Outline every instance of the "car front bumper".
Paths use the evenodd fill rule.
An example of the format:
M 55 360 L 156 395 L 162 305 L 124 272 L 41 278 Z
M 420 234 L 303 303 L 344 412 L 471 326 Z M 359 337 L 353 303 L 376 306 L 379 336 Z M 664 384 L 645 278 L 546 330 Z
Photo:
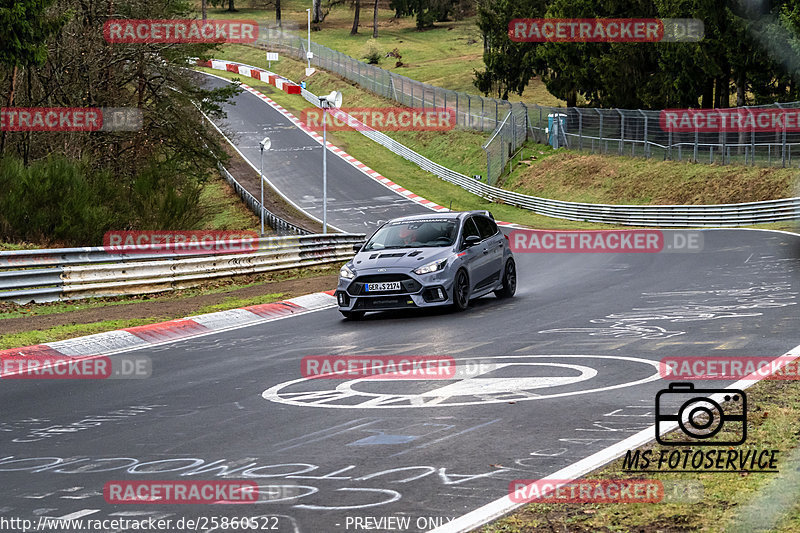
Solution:
M 340 311 L 383 311 L 388 310 L 445 306 L 453 303 L 452 296 L 453 280 L 442 271 L 419 276 L 404 269 L 384 269 L 383 273 L 373 270 L 361 272 L 353 279 L 340 278 L 335 294 Z M 371 293 L 365 289 L 365 283 L 387 282 L 398 281 L 402 284 L 400 290 Z

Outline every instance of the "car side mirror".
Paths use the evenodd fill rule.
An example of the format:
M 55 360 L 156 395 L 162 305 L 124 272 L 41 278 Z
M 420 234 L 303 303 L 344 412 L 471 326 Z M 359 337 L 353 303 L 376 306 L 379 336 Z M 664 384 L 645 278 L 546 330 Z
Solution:
M 362 243 L 357 243 L 353 245 L 353 250 L 355 253 L 359 253 L 361 249 L 364 245 L 366 243 L 360 242 Z
M 476 235 L 470 235 L 465 238 L 465 245 L 468 247 L 474 246 L 480 242 L 480 237 Z

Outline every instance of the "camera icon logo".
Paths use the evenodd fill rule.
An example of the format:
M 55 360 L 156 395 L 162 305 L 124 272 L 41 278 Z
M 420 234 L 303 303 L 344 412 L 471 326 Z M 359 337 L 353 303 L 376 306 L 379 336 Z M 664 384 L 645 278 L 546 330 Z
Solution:
M 656 423 L 656 439 L 659 444 L 671 446 L 688 445 L 740 445 L 746 440 L 746 394 L 740 389 L 695 389 L 692 383 L 671 383 L 667 389 L 660 390 L 656 395 L 655 401 Z M 669 422 L 677 422 L 681 431 L 661 435 L 663 426 Z M 735 438 L 718 436 L 723 428 L 735 432 Z M 712 394 L 721 396 L 724 401 L 719 402 L 711 398 Z

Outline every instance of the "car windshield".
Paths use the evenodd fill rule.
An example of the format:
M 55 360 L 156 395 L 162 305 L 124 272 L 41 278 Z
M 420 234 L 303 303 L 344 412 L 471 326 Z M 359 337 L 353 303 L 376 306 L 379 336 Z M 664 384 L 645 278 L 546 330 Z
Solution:
M 444 247 L 453 245 L 457 234 L 457 225 L 455 220 L 449 219 L 434 219 L 432 220 L 417 220 L 392 222 L 385 225 L 376 232 L 365 246 L 363 250 L 378 250 L 394 248 Z

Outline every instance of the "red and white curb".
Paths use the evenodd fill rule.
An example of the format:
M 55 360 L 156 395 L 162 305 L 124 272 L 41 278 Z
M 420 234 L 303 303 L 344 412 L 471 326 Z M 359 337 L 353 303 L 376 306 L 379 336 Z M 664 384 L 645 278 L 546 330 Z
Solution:
M 61 357 L 109 355 L 231 330 L 282 319 L 289 317 L 335 307 L 337 299 L 333 296 L 334 290 L 305 295 L 283 301 L 256 305 L 173 320 L 101 333 L 55 342 L 4 350 L 0 350 L 0 360 L 12 357 Z
M 195 65 L 219 70 L 223 70 L 236 73 L 266 82 L 272 85 L 288 94 L 301 94 L 301 87 L 297 84 L 280 75 L 255 67 L 244 65 L 238 63 L 212 59 L 204 62 L 198 60 Z
M 390 180 L 361 162 L 346 152 L 331 143 L 327 142 L 329 150 L 370 178 L 380 183 L 393 192 L 427 208 L 437 212 L 447 212 L 449 209 L 414 193 Z M 265 81 L 265 75 L 271 81 L 275 77 L 280 77 L 268 71 L 251 66 L 222 60 L 211 60 L 203 63 L 198 61 L 198 65 L 224 71 L 233 72 Z M 300 120 L 282 106 L 256 89 L 242 83 L 241 87 L 269 105 L 288 119 L 296 126 L 320 144 L 324 144 L 323 137 L 315 131 L 308 127 Z M 519 228 L 528 228 L 526 226 L 500 221 L 496 222 L 500 226 Z M 298 85 L 298 91 L 289 94 L 300 94 Z M 270 81 L 270 84 L 276 85 Z

